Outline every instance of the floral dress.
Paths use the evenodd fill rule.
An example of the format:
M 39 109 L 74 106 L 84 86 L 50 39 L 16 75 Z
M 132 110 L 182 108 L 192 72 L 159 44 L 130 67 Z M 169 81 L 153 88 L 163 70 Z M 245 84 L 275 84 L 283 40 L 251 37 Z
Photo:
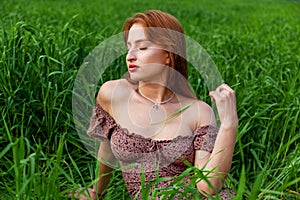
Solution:
M 143 199 L 139 193 L 141 189 L 141 178 L 147 183 L 159 177 L 171 178 L 160 181 L 154 186 L 157 188 L 164 188 L 171 184 L 173 180 L 172 177 L 179 175 L 187 169 L 186 161 L 192 164 L 194 163 L 195 155 L 195 150 L 203 150 L 211 153 L 213 149 L 215 140 L 219 129 L 210 125 L 198 127 L 191 136 L 178 136 L 171 140 L 154 140 L 150 138 L 146 138 L 140 135 L 133 133 L 129 133 L 127 129 L 122 127 L 97 103 L 93 110 L 93 114 L 87 134 L 91 137 L 99 141 L 109 140 L 113 154 L 119 161 L 121 166 L 131 166 L 129 167 L 123 167 L 122 172 L 126 185 L 128 191 L 132 199 L 138 194 L 138 199 Z M 219 193 L 221 199 L 229 199 L 235 194 L 232 190 L 224 187 Z M 188 178 L 185 183 L 186 185 L 190 185 L 190 181 Z M 178 199 L 178 195 L 172 199 Z M 142 176 L 142 171 L 144 172 L 144 176 Z M 131 164 L 136 163 L 136 165 Z

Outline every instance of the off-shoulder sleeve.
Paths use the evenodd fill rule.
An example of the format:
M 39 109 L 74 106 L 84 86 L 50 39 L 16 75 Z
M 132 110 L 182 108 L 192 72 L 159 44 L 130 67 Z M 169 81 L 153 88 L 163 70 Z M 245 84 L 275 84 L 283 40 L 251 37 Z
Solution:
M 195 135 L 193 143 L 195 151 L 196 150 L 201 150 L 206 151 L 211 153 L 214 147 L 215 142 L 219 129 L 216 127 L 209 125 L 206 126 L 198 127 L 194 132 Z
M 117 126 L 117 125 L 114 119 L 102 108 L 100 104 L 97 103 L 94 108 L 92 116 L 89 127 L 87 131 L 87 135 L 99 141 L 103 141 L 109 139 L 110 139 L 111 135 Z

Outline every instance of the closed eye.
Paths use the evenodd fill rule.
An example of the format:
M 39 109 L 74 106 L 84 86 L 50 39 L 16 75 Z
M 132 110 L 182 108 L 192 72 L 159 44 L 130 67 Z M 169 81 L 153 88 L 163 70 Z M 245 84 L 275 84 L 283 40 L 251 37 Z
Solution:
M 128 48 L 127 50 L 128 52 L 131 51 L 141 51 L 146 50 L 149 48 L 147 47 L 137 47 L 139 48 L 132 49 Z
M 138 48 L 138 50 L 146 50 L 148 48 L 146 47 L 142 47 Z

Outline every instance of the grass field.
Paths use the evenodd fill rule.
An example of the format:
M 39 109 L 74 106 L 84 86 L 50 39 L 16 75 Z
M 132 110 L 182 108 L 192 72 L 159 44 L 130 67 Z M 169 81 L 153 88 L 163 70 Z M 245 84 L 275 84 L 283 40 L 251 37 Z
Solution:
M 121 32 L 123 21 L 134 13 L 150 9 L 159 9 L 170 13 L 177 17 L 184 27 L 186 34 L 201 44 L 208 52 L 218 67 L 224 81 L 234 86 L 237 97 L 237 105 L 240 124 L 231 172 L 228 183 L 237 193 L 237 199 L 300 199 L 300 79 L 300 1 L 261 0 L 247 1 L 230 0 L 214 1 L 204 0 L 191 2 L 187 0 L 179 1 L 140 1 L 60 0 L 47 1 L 37 0 L 2 0 L 0 7 L 0 158 L 0 199 L 60 199 L 71 190 L 83 187 L 90 187 L 95 179 L 97 163 L 94 157 L 86 150 L 79 137 L 74 126 L 72 112 L 72 91 L 77 72 L 86 56 L 100 43 L 111 36 Z M 120 172 L 115 170 L 106 199 L 129 199 Z M 206 85 L 191 66 L 190 71 L 190 82 L 199 97 L 208 102 Z M 104 74 L 101 82 L 121 76 L 127 67 L 118 63 L 117 68 L 110 67 Z

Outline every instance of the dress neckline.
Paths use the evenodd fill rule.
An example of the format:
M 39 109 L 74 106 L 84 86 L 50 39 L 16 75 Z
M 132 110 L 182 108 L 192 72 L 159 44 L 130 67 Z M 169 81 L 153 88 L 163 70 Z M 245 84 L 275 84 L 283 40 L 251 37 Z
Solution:
M 146 137 L 142 135 L 131 132 L 126 128 L 123 127 L 115 121 L 115 120 L 97 101 L 96 106 L 97 109 L 98 107 L 105 116 L 107 118 L 114 124 L 115 124 L 118 129 L 124 130 L 123 132 L 127 135 L 131 137 L 134 137 L 149 141 L 157 143 L 169 143 L 177 140 L 188 139 L 194 138 L 196 134 L 203 135 L 207 134 L 205 133 L 207 132 L 202 130 L 204 130 L 212 128 L 212 129 L 216 129 L 218 128 L 214 126 L 209 124 L 205 125 L 199 126 L 194 130 L 192 135 L 189 135 L 185 136 L 179 135 L 171 139 L 166 139 L 158 140 L 151 138 Z

